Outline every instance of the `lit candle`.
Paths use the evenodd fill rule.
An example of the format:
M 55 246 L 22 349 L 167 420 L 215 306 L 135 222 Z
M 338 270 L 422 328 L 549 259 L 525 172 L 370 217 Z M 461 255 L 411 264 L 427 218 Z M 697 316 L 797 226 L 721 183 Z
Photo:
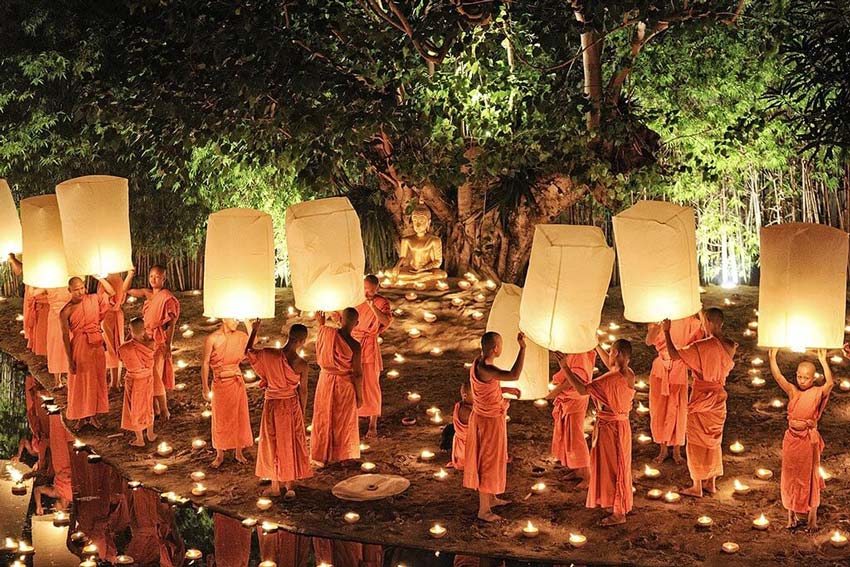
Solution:
M 451 300 L 451 304 L 454 306 L 458 307 L 463 305 L 464 304 L 464 300 L 462 298 L 456 297 Z
M 441 348 L 437 347 L 433 347 L 430 351 L 430 355 L 433 357 L 440 357 L 443 355 L 443 351 Z
M 426 284 L 422 282 L 414 282 L 414 288 L 418 290 L 422 290 L 426 289 Z
M 830 538 L 830 542 L 833 547 L 838 548 L 842 548 L 846 546 L 848 542 L 848 538 L 836 529 Z
M 264 511 L 270 509 L 273 503 L 271 499 L 266 497 L 259 497 L 256 503 L 257 508 Z
M 448 473 L 442 468 L 440 468 L 439 471 L 434 473 L 433 476 L 435 479 L 440 481 L 444 480 L 448 477 Z
M 423 314 L 423 319 L 428 323 L 432 323 L 436 321 L 437 317 L 434 313 L 427 311 L 426 310 Z
M 176 383 L 174 389 L 178 391 L 183 391 L 186 389 L 187 385 L 185 383 L 179 382 L 181 383 Z
M 440 413 L 440 409 L 435 406 L 429 407 L 431 408 L 426 409 L 426 414 L 429 416 L 433 416 Z
M 387 371 L 387 377 L 391 379 L 397 379 L 400 375 L 398 371 L 394 369 Z
M 71 522 L 67 513 L 63 511 L 58 511 L 54 513 L 53 520 L 53 525 L 59 527 L 68 525 Z
M 444 527 L 439 524 L 434 524 L 430 529 L 429 527 L 429 532 L 431 537 L 437 539 L 444 537 L 447 531 Z
M 771 401 L 770 406 L 775 409 L 779 409 L 783 408 L 785 404 L 782 400 L 778 399 L 775 399 Z
M 94 556 L 98 554 L 98 550 L 97 545 L 93 543 L 89 543 L 82 548 L 82 551 L 84 555 Z
M 193 495 L 198 496 L 202 496 L 206 494 L 207 490 L 206 486 L 202 483 L 198 482 L 194 486 L 191 491 Z
M 757 468 L 755 472 L 756 477 L 761 480 L 768 480 L 773 477 L 773 473 L 770 469 L 762 468 Z
M 86 540 L 86 536 L 84 532 L 78 531 L 71 534 L 70 537 L 71 542 L 78 545 L 82 543 Z M 8 537 L 7 540 L 8 543 Z
M 647 383 L 643 380 L 642 379 L 635 382 L 635 388 L 640 391 L 645 391 L 648 387 Z
M 274 344 L 274 348 L 278 349 L 282 348 L 282 344 L 281 341 L 277 340 L 276 340 Z
M 360 443 L 360 444 L 359 448 L 361 453 L 365 453 L 369 451 L 371 446 L 365 443 Z
M 651 467 L 646 463 L 644 471 L 644 477 L 653 479 L 661 476 L 661 470 Z
M 253 380 L 256 378 L 256 374 L 251 370 L 250 369 L 245 371 L 243 377 L 247 380 Z
M 471 315 L 472 318 L 477 321 L 483 319 L 484 315 L 483 312 L 479 311 L 473 311 Z
M 760 376 L 761 372 L 761 369 L 757 368 L 751 368 L 747 371 L 749 375 L 756 376 Z
M 441 280 L 436 283 L 437 290 L 438 289 L 442 291 L 443 291 L 447 290 L 449 286 L 448 283 L 443 280 Z
M 414 338 L 419 338 L 421 335 L 421 331 L 417 328 L 413 327 L 415 328 L 411 328 L 408 332 L 409 337 Z
M 664 498 L 665 502 L 670 503 L 676 503 L 680 501 L 681 497 L 678 493 L 671 491 L 667 491 L 669 492 L 665 493 Z
M 747 324 L 749 328 L 754 330 L 758 328 L 758 322 L 756 321 L 751 321 Z
M 758 357 L 754 357 L 751 361 L 752 366 L 759 366 L 763 365 L 764 362 L 762 358 Z
M 407 292 L 405 295 L 405 299 L 409 301 L 413 301 L 417 299 L 418 295 L 414 292 L 410 291 L 412 292 Z
M 643 415 L 649 413 L 649 408 L 645 406 L 639 400 L 639 404 L 636 410 L 638 414 Z
M 539 482 L 534 484 L 533 484 L 531 488 L 531 491 L 536 494 L 540 494 L 546 490 L 546 484 L 543 482 Z
M 474 295 L 474 299 L 479 302 L 481 302 L 485 301 L 486 297 L 483 293 L 480 292 Z
M 394 356 L 394 361 L 397 363 L 403 363 L 405 362 L 405 358 L 400 354 L 399 353 L 395 353 Z
M 821 477 L 825 482 L 831 479 L 832 475 L 828 472 L 821 466 L 819 468 L 819 473 Z
M 188 329 L 182 333 L 182 337 L 187 339 L 193 337 L 194 333 L 191 329 Z
M 277 567 L 277 563 L 272 560 L 264 560 L 258 564 L 258 567 Z
M 20 541 L 17 549 L 16 553 L 22 555 L 32 555 L 35 551 L 33 546 L 23 541 Z
M 529 538 L 533 538 L 539 535 L 539 529 L 531 523 L 530 519 L 522 529 L 523 536 Z
M 9 551 L 14 551 L 17 549 L 18 545 L 17 541 L 11 538 L 7 537 L 5 539 L 3 549 Z
M 127 485 L 130 489 L 135 490 L 141 487 L 142 483 L 139 481 L 128 481 Z
M 587 541 L 586 535 L 578 534 L 571 532 L 569 536 L 569 544 L 574 548 L 579 548 L 585 545 Z
M 745 329 L 743 332 L 743 336 L 749 338 L 750 338 L 756 335 L 756 334 L 753 330 L 749 329 Z
M 164 474 L 168 469 L 168 466 L 164 464 L 160 463 L 155 463 L 154 467 L 153 468 L 153 472 L 158 475 Z
M 765 385 L 766 381 L 762 378 L 758 376 L 754 376 L 751 381 L 751 385 L 755 387 L 762 387 Z
M 428 462 L 433 460 L 435 457 L 435 453 L 431 451 L 426 449 L 427 450 L 422 450 L 420 454 L 420 460 L 424 462 Z
M 205 480 L 205 473 L 202 471 L 195 471 L 190 474 L 190 478 L 195 482 L 200 482 L 204 480 Z
M 180 369 L 184 369 L 189 365 L 186 361 L 182 359 L 178 359 L 176 363 L 176 366 Z
M 843 357 L 839 355 L 835 355 L 830 358 L 831 362 L 835 364 L 841 364 L 843 361 Z
M 641 444 L 647 444 L 651 442 L 652 441 L 652 437 L 647 435 L 643 433 L 641 433 L 637 435 L 637 441 Z
M 15 320 L 19 322 L 24 320 L 24 318 L 23 314 L 18 314 L 15 319 Z
M 408 402 L 417 403 L 421 400 L 421 396 L 418 393 L 414 392 L 408 392 L 407 397 Z
M 723 552 L 730 554 L 736 553 L 740 550 L 740 546 L 734 542 L 724 542 L 721 547 Z
M 770 523 L 763 513 L 752 522 L 753 527 L 758 530 L 766 530 L 769 526 Z
M 264 534 L 269 534 L 277 532 L 280 527 L 275 523 L 267 521 L 263 521 L 261 525 L 262 531 L 263 529 Z
M 707 528 L 713 525 L 713 521 L 711 517 L 703 515 L 697 518 L 697 526 L 701 528 Z
M 471 286 L 471 285 L 468 281 L 462 280 L 458 282 L 458 287 L 463 290 L 468 290 Z
M 839 386 L 840 390 L 846 392 L 850 391 L 850 380 L 846 379 L 845 379 L 840 382 Z
M 202 439 L 198 438 L 197 438 L 192 441 L 192 445 L 193 449 L 201 449 L 205 447 L 206 445 L 206 441 Z
M 79 564 L 79 567 L 97 567 L 97 562 L 91 559 L 86 559 Z
M 349 524 L 353 524 L 358 522 L 360 520 L 360 516 L 357 512 L 349 511 L 351 512 L 347 512 L 344 516 L 344 521 Z
M 212 413 L 211 409 L 205 409 L 201 414 L 203 418 L 207 418 L 208 419 L 212 417 Z
M 163 457 L 169 456 L 173 452 L 173 448 L 166 442 L 164 441 L 159 443 L 157 447 L 157 454 Z
M 86 444 L 80 440 L 79 439 L 75 439 L 73 443 L 73 446 L 74 450 L 78 451 L 82 450 L 86 448 Z
M 197 549 L 188 549 L 185 553 L 184 557 L 188 560 L 195 560 L 200 559 L 204 556 L 201 551 Z
M 382 286 L 387 287 L 391 286 L 393 282 L 392 281 L 390 278 L 386 277 L 381 281 L 381 284 Z
M 134 558 L 128 555 L 118 555 L 116 558 L 116 565 L 131 565 L 135 562 Z
M 730 306 L 734 304 L 729 298 L 724 298 L 724 303 L 726 306 Z
M 729 448 L 732 453 L 739 454 L 743 453 L 745 449 L 743 445 L 738 441 L 736 440 Z
M 362 472 L 369 473 L 370 473 L 375 470 L 376 467 L 375 463 L 370 462 L 366 461 L 368 462 L 363 462 L 360 467 Z
M 441 413 L 438 412 L 430 418 L 430 422 L 435 425 L 441 425 L 444 421 L 442 417 Z
M 546 408 L 548 405 L 548 401 L 545 399 L 541 399 L 534 400 L 534 406 L 538 408 Z
M 737 479 L 735 479 L 733 484 L 734 486 L 734 493 L 742 495 L 749 493 L 750 488 L 747 484 L 742 483 Z

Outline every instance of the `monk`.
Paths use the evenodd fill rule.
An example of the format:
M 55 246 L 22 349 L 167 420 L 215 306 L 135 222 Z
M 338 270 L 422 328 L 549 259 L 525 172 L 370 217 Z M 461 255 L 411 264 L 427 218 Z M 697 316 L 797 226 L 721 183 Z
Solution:
M 681 453 L 681 448 L 684 444 L 687 418 L 688 369 L 682 360 L 672 360 L 667 351 L 665 337 L 660 324 L 650 323 L 646 339 L 646 345 L 654 347 L 658 353 L 652 364 L 649 380 L 649 395 L 650 425 L 653 439 L 659 446 L 659 453 L 654 461 L 659 465 L 669 457 L 668 447 L 672 447 L 672 457 L 675 464 L 684 463 Z M 698 315 L 671 321 L 671 336 L 675 344 L 681 347 L 703 338 L 702 328 Z
M 153 405 L 153 357 L 156 346 L 151 338 L 146 335 L 144 319 L 137 317 L 129 321 L 131 339 L 118 347 L 118 354 L 126 369 L 124 397 L 121 424 L 121 428 L 134 432 L 134 439 L 129 444 L 135 447 L 145 447 L 145 441 L 143 433 L 146 429 L 148 441 L 155 441 Z
M 67 377 L 70 369 L 70 363 L 63 339 L 63 333 L 60 313 L 70 300 L 71 296 L 66 286 L 61 288 L 49 288 L 45 290 L 34 287 L 32 293 L 37 296 L 44 293 L 48 301 L 47 330 L 47 358 L 48 370 L 54 377 L 54 389 L 64 388 L 63 375 Z
M 24 336 L 27 341 L 27 347 L 34 354 L 44 357 L 47 353 L 47 319 L 49 307 L 47 297 L 43 290 L 37 295 L 33 294 L 34 287 L 24 284 L 23 311 L 23 324 Z M 23 262 L 13 253 L 9 253 L 8 259 L 12 272 L 19 277 L 23 275 Z
M 448 466 L 460 471 L 464 470 L 466 442 L 468 435 L 468 427 L 473 408 L 471 386 L 469 382 L 462 382 L 460 389 L 460 394 L 461 400 L 455 404 L 453 411 L 453 421 L 454 435 L 452 445 L 452 459 Z
M 215 512 L 213 516 L 214 540 L 214 566 L 219 567 L 227 567 L 248 566 L 251 554 L 252 531 L 244 527 L 239 519 Z
M 269 496 L 280 496 L 280 482 L 285 484 L 285 499 L 295 498 L 293 481 L 311 477 L 312 473 L 310 466 L 305 430 L 304 414 L 306 410 L 308 363 L 298 355 L 307 340 L 308 331 L 305 326 L 298 324 L 290 326 L 287 343 L 280 349 L 254 349 L 254 342 L 262 322 L 258 318 L 253 325 L 246 349 L 246 356 L 261 380 L 259 385 L 265 391 L 255 473 L 257 477 L 271 479 L 271 488 L 264 493 Z
M 36 505 L 36 514 L 41 516 L 44 512 L 41 497 L 45 496 L 56 499 L 55 509 L 64 511 L 68 510 L 73 498 L 71 479 L 70 445 L 72 437 L 65 427 L 60 415 L 49 415 L 49 438 L 44 461 L 39 463 L 39 471 L 44 471 L 53 477 L 52 483 L 38 486 L 34 489 L 33 494 Z
M 733 358 L 738 345 L 723 335 L 724 314 L 718 307 L 702 310 L 700 317 L 706 338 L 698 340 L 680 349 L 676 346 L 670 333 L 671 321 L 666 319 L 662 324 L 668 352 L 672 360 L 682 360 L 691 371 L 694 378 L 687 410 L 686 445 L 687 463 L 693 486 L 682 493 L 691 496 L 702 497 L 704 489 L 713 495 L 716 491 L 716 478 L 723 475 L 722 450 L 722 437 L 726 414 L 726 399 L 725 382 L 734 365 Z
M 79 423 L 87 423 L 98 430 L 100 426 L 95 415 L 109 412 L 108 388 L 106 382 L 106 365 L 101 323 L 109 306 L 107 299 L 93 294 L 88 294 L 83 279 L 73 276 L 69 281 L 68 290 L 71 295 L 70 301 L 60 312 L 64 344 L 69 363 L 69 378 L 66 417 Z M 102 278 L 97 278 L 109 297 L 115 293 L 110 283 Z
M 500 381 L 515 381 L 519 378 L 524 363 L 526 344 L 524 335 L 520 332 L 517 336 L 519 352 L 511 370 L 505 371 L 498 368 L 493 361 L 502 353 L 502 338 L 497 332 L 485 332 L 481 340 L 481 351 L 470 369 L 470 378 L 473 406 L 469 421 L 464 462 L 463 487 L 479 491 L 478 518 L 489 523 L 502 519 L 491 510 L 510 503 L 496 497 L 505 492 L 507 461 L 507 430 L 506 423 L 507 401 L 503 398 Z
M 142 311 L 148 335 L 153 338 L 157 346 L 154 355 L 154 414 L 169 420 L 170 414 L 168 409 L 166 391 L 174 388 L 174 374 L 171 348 L 173 336 L 180 313 L 180 304 L 172 292 L 164 287 L 167 280 L 167 273 L 164 267 L 156 264 L 150 268 L 148 279 L 151 288 L 130 289 L 126 292 L 131 296 L 145 300 Z
M 572 471 L 579 480 L 578 489 L 584 489 L 588 487 L 590 476 L 590 455 L 584 433 L 584 421 L 587 411 L 589 396 L 579 394 L 566 378 L 566 372 L 562 368 L 552 377 L 556 388 L 547 395 L 547 399 L 554 400 L 553 416 L 554 424 L 551 453 L 565 467 Z M 596 358 L 595 349 L 584 353 L 566 354 L 559 362 L 565 364 L 573 374 L 587 385 L 593 377 L 593 369 Z
M 106 349 L 106 366 L 109 373 L 108 387 L 117 390 L 120 386 L 120 358 L 118 354 L 118 349 L 124 342 L 124 318 L 123 305 L 135 274 L 135 270 L 131 268 L 123 279 L 119 273 L 110 274 L 105 278 L 111 285 L 115 291 L 115 295 L 109 296 L 102 285 L 98 285 L 97 294 L 103 297 L 110 304 L 102 323 L 103 336 Z
M 271 533 L 267 533 L 259 529 L 258 534 L 260 558 L 265 561 L 274 561 L 278 567 L 307 567 L 310 563 L 310 557 L 312 546 L 312 538 L 282 530 Z
M 124 553 L 133 557 L 139 567 L 173 567 L 184 564 L 185 546 L 176 522 L 175 513 L 169 505 L 161 502 L 159 493 L 146 488 L 126 489 L 126 497 L 129 503 L 131 538 Z
M 827 360 L 827 350 L 818 349 L 818 358 L 824 372 L 824 385 L 815 385 L 815 365 L 805 360 L 796 367 L 796 386 L 786 379 L 779 368 L 777 361 L 777 348 L 772 348 L 769 352 L 771 373 L 779 386 L 789 396 L 788 411 L 788 428 L 785 433 L 782 448 L 782 465 L 780 482 L 782 503 L 788 512 L 787 528 L 794 528 L 799 524 L 798 514 L 806 514 L 808 529 L 817 529 L 817 514 L 820 501 L 820 491 L 826 484 L 820 473 L 820 457 L 825 446 L 817 427 L 834 385 L 834 379 Z
M 383 364 L 378 337 L 392 322 L 392 307 L 386 298 L 378 294 L 380 284 L 377 277 L 371 274 L 364 277 L 364 291 L 366 300 L 356 307 L 359 316 L 357 325 L 352 332 L 352 336 L 360 343 L 362 351 L 363 393 L 363 402 L 358 412 L 359 417 L 369 417 L 369 424 L 366 438 L 372 438 L 377 436 L 377 425 L 378 419 L 381 414 L 382 396 L 380 381 L 380 375 L 383 369 Z
M 201 376 L 204 399 L 211 400 L 212 420 L 212 443 L 217 455 L 210 466 L 217 469 L 224 460 L 226 450 L 234 449 L 237 462 L 246 463 L 243 448 L 253 446 L 253 441 L 245 382 L 239 365 L 245 357 L 248 336 L 244 331 L 238 330 L 238 320 L 226 317 L 221 323 L 219 329 L 209 335 L 205 341 L 203 350 Z M 212 387 L 210 388 L 209 379 L 210 369 L 213 374 Z
M 334 462 L 354 460 L 360 457 L 360 446 L 357 410 L 362 404 L 363 392 L 361 356 L 361 345 L 352 337 L 352 332 L 357 326 L 359 315 L 356 309 L 350 307 L 333 316 L 339 320 L 340 328 L 328 326 L 325 312 L 317 312 L 317 318 L 320 326 L 317 339 L 316 354 L 320 372 L 314 397 L 311 443 L 311 459 L 316 466 L 321 467 Z

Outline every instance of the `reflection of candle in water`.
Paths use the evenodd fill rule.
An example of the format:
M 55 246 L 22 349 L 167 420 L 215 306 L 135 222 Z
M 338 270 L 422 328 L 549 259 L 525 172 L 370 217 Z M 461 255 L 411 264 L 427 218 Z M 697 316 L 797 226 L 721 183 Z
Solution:
M 681 497 L 678 493 L 672 491 L 668 491 L 664 496 L 664 498 L 665 502 L 670 503 L 675 503 L 679 501 L 680 501 Z
M 536 537 L 539 533 L 539 529 L 531 523 L 530 519 L 522 529 L 523 536 L 531 538 Z
M 752 522 L 754 528 L 760 530 L 766 530 L 770 523 L 763 513 Z
M 729 448 L 732 453 L 739 454 L 743 453 L 745 449 L 743 445 L 738 441 L 736 440 Z
M 539 482 L 534 484 L 533 484 L 531 488 L 531 491 L 536 494 L 540 494 L 546 490 L 546 484 L 543 482 Z
M 762 468 L 757 468 L 755 472 L 756 477 L 762 480 L 768 480 L 773 477 L 773 473 L 770 469 Z
M 193 449 L 201 449 L 205 447 L 206 445 L 206 441 L 202 439 L 198 438 L 197 438 L 192 441 L 192 445 Z
M 440 468 L 438 472 L 433 473 L 434 478 L 441 481 L 446 479 L 448 475 L 448 473 L 442 468 Z
M 165 473 L 168 469 L 167 465 L 160 463 L 156 463 L 153 468 L 153 472 L 156 474 L 160 475 Z
M 426 462 L 433 460 L 435 456 L 435 453 L 429 450 L 423 450 L 420 454 L 420 460 Z
M 711 526 L 713 523 L 713 519 L 708 516 L 701 516 L 697 518 L 697 523 L 698 527 L 706 528 Z
M 734 492 L 737 494 L 746 494 L 750 491 L 750 487 L 747 484 L 741 483 L 738 479 L 734 479 Z
M 344 515 L 344 519 L 346 523 L 352 524 L 356 523 L 360 520 L 360 516 L 358 513 L 354 512 L 348 512 Z
M 571 532 L 569 536 L 569 542 L 571 546 L 575 548 L 579 548 L 585 545 L 587 541 L 586 535 L 578 534 Z
M 185 553 L 185 559 L 190 560 L 195 560 L 200 559 L 204 556 L 201 551 L 197 549 L 188 549 Z
M 848 538 L 840 532 L 835 530 L 830 538 L 830 542 L 833 547 L 840 548 L 846 546 L 848 542 Z
M 726 542 L 722 544 L 722 551 L 729 554 L 733 554 L 739 551 L 740 547 L 737 543 L 733 542 Z
M 261 510 L 268 510 L 273 504 L 272 500 L 266 497 L 259 497 L 256 503 L 257 508 Z
M 370 462 L 366 461 L 368 462 L 363 462 L 360 467 L 362 472 L 369 473 L 375 470 L 376 466 L 375 463 Z
M 644 471 L 644 476 L 648 478 L 658 478 L 661 474 L 661 470 L 651 467 L 646 463 Z
M 637 441 L 641 444 L 646 444 L 652 441 L 652 437 L 647 435 L 643 433 L 639 433 L 637 437 Z
M 429 530 L 431 537 L 436 539 L 441 538 L 445 535 L 447 530 L 439 524 L 434 524 Z

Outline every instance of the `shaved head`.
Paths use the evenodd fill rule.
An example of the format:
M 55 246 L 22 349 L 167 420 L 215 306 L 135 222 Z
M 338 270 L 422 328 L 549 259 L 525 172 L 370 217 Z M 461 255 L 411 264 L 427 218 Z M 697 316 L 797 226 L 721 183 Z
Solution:
M 493 351 L 497 345 L 500 338 L 501 338 L 500 334 L 494 331 L 490 331 L 483 334 L 481 340 L 481 349 L 485 354 Z
M 368 274 L 370 275 L 365 276 L 364 280 L 369 283 L 377 287 L 380 283 L 378 277 L 372 274 Z
M 720 308 L 712 307 L 704 310 L 704 315 L 707 320 L 720 327 L 724 322 L 725 317 L 723 312 Z
M 616 349 L 619 353 L 627 358 L 630 358 L 632 351 L 632 345 L 630 341 L 626 339 L 619 339 L 613 342 L 612 348 Z
M 165 267 L 161 265 L 157 264 L 154 265 L 150 267 L 149 273 L 154 272 L 158 273 L 162 275 L 166 275 L 167 271 Z
M 303 341 L 307 339 L 308 335 L 308 331 L 307 327 L 301 324 L 293 324 L 289 330 L 288 336 L 290 341 L 295 342 Z
M 807 361 L 804 361 L 799 363 L 797 370 L 798 373 L 804 373 L 814 375 L 816 371 L 815 365 L 811 362 Z
M 80 284 L 84 285 L 84 282 L 82 278 L 76 276 L 72 277 L 68 280 L 68 287 L 70 288 L 76 285 L 76 284 Z
M 351 307 L 347 307 L 342 311 L 341 316 L 341 322 L 342 328 L 346 329 L 349 332 L 355 328 L 358 322 L 359 318 L 359 313 L 355 308 Z

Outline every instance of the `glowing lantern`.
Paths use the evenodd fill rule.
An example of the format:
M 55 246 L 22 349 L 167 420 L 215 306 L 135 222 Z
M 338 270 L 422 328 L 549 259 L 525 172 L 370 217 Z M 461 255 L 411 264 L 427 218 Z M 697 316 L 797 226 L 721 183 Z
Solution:
M 635 322 L 655 322 L 667 318 L 672 320 L 688 317 L 701 309 L 696 251 L 695 223 L 693 209 L 666 202 L 654 201 L 641 201 L 612 218 L 618 258 L 625 318 Z
M 5 179 L 0 178 L 0 252 L 3 260 L 10 253 L 20 253 L 22 250 L 22 234 L 21 223 L 19 219 L 17 209 L 8 184 Z
M 822 225 L 802 223 L 789 223 L 763 228 L 760 235 L 761 277 L 759 296 L 759 346 L 800 349 L 807 347 L 824 348 L 838 348 L 844 344 L 845 308 L 848 243 L 847 232 Z
M 293 292 L 297 308 L 305 311 L 316 310 L 333 311 L 355 306 L 364 301 L 363 276 L 365 269 L 365 259 L 358 217 L 347 198 L 341 197 L 304 202 L 287 208 L 285 223 Z
M 50 288 L 66 287 L 69 279 L 64 249 L 61 224 L 56 195 L 46 195 L 22 200 L 20 204 L 24 255 L 26 259 L 23 276 L 24 283 L 35 287 Z
M 519 313 L 520 317 L 519 326 L 531 340 L 546 349 L 572 353 L 587 352 L 597 345 L 596 331 L 601 319 L 601 311 L 613 268 L 614 252 L 606 243 L 602 232 L 598 227 L 563 225 L 538 225 L 535 231 L 527 277 Z
M 209 317 L 246 319 L 261 318 L 273 318 L 275 313 L 275 291 L 274 286 L 275 252 L 272 217 L 264 212 L 242 208 L 231 208 L 211 214 L 208 221 L 205 249 L 204 280 L 204 315 Z
M 101 275 L 125 271 L 132 267 L 128 187 L 127 179 L 113 176 L 95 175 L 81 177 L 61 182 L 56 188 L 56 195 L 59 206 L 68 272 L 74 275 Z
M 519 350 L 516 340 L 520 321 L 520 305 L 523 294 L 523 289 L 511 284 L 503 284 L 497 293 L 493 302 L 486 327 L 488 331 L 498 332 L 502 337 L 503 343 L 501 355 L 494 360 L 495 365 L 504 370 L 510 370 L 514 363 Z M 524 364 L 519 380 L 502 384 L 506 387 L 515 387 L 519 389 L 523 400 L 544 398 L 548 393 L 549 369 L 549 352 L 528 338 Z

